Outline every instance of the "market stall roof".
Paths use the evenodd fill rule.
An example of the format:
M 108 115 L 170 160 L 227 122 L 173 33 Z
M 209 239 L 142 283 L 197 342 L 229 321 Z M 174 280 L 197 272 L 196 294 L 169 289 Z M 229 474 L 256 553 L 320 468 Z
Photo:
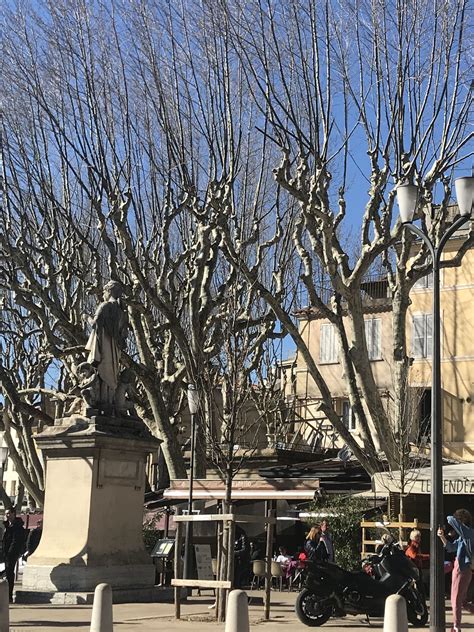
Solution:
M 319 480 L 315 478 L 295 479 L 288 478 L 267 480 L 257 479 L 234 479 L 232 485 L 232 500 L 277 500 L 306 501 L 313 500 L 318 493 L 319 487 Z M 194 481 L 193 490 L 193 500 L 225 500 L 226 490 L 225 481 L 210 479 L 199 479 Z M 163 499 L 171 501 L 186 500 L 189 494 L 189 479 L 176 479 L 171 481 L 170 488 L 164 490 Z
M 474 463 L 457 463 L 459 464 L 443 465 L 443 492 L 445 495 L 474 494 Z M 404 494 L 431 494 L 431 472 L 430 468 L 419 468 L 405 471 Z M 378 495 L 401 491 L 401 473 L 399 471 L 374 474 L 372 478 L 372 484 L 374 492 Z

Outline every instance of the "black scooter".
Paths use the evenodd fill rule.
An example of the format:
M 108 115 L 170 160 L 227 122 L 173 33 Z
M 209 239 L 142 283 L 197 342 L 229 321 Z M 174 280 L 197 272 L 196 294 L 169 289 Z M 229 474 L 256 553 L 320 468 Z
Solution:
M 303 589 L 298 595 L 295 607 L 297 615 L 301 622 L 312 627 L 323 625 L 332 616 L 356 615 L 361 614 L 371 617 L 383 617 L 386 598 L 392 594 L 401 594 L 407 601 L 407 619 L 415 627 L 424 627 L 429 619 L 419 571 L 410 559 L 394 544 L 385 545 L 380 554 L 371 556 L 365 560 L 367 572 L 353 572 L 347 571 L 334 564 L 308 561 L 307 566 L 306 577 Z

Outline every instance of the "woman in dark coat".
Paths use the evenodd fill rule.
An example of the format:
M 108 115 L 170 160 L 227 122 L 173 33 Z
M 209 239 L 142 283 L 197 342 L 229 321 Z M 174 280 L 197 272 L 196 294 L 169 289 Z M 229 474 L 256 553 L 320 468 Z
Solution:
M 26 533 L 23 524 L 23 520 L 16 516 L 16 512 L 14 508 L 6 510 L 5 515 L 3 541 L 2 540 L 6 575 L 9 587 L 9 599 L 11 603 L 13 599 L 13 594 L 16 563 L 25 550 L 25 545 Z
M 321 538 L 321 531 L 319 526 L 313 526 L 307 534 L 304 549 L 307 556 L 308 560 L 312 561 L 327 562 L 329 557 L 327 548 Z

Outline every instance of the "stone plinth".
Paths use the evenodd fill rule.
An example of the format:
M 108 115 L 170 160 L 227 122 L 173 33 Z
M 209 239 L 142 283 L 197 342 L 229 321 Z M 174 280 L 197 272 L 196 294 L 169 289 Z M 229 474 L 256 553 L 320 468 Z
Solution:
M 112 585 L 114 601 L 155 601 L 157 592 L 154 588 L 155 567 L 143 544 L 142 531 L 146 460 L 148 453 L 157 448 L 159 441 L 153 437 L 140 419 L 131 418 L 95 417 L 91 418 L 76 417 L 61 420 L 34 438 L 45 456 L 46 477 L 43 533 L 39 547 L 29 559 L 23 573 L 23 590 L 17 592 L 17 602 L 29 602 L 78 603 L 91 602 L 95 588 L 100 582 Z

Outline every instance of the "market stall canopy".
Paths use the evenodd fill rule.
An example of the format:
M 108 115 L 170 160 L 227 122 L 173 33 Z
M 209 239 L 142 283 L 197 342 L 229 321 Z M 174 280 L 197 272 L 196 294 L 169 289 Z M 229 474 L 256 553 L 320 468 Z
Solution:
M 257 479 L 234 480 L 232 484 L 232 500 L 275 500 L 306 501 L 313 500 L 319 489 L 319 479 L 313 478 L 295 478 L 265 480 Z M 193 500 L 224 500 L 226 493 L 226 486 L 224 481 L 209 479 L 196 479 L 193 485 Z M 170 481 L 170 488 L 164 490 L 163 498 L 170 501 L 187 500 L 189 493 L 189 479 L 176 479 Z
M 380 495 L 385 494 L 386 496 L 390 492 L 409 494 L 431 494 L 431 472 L 430 468 L 420 468 L 406 471 L 404 474 L 404 482 L 402 486 L 402 477 L 400 471 L 379 473 L 372 476 L 372 487 L 375 494 Z M 474 463 L 462 463 L 458 464 L 448 465 L 443 466 L 443 492 L 445 495 L 456 494 L 474 494 Z

